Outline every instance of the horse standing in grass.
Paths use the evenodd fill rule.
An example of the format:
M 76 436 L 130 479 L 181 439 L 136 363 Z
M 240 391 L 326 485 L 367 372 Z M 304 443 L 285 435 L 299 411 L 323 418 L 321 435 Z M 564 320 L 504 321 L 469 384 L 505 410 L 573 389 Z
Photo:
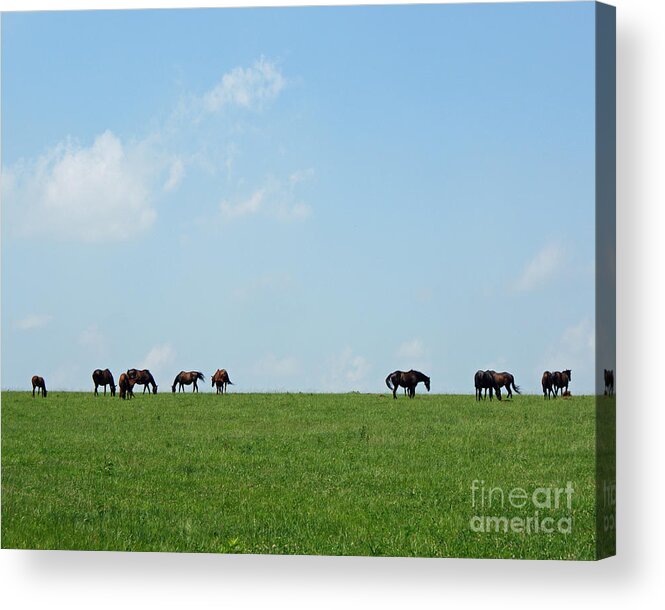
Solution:
M 612 370 L 604 369 L 604 377 L 605 389 L 604 394 L 608 396 L 614 396 L 614 371 Z
M 501 400 L 500 388 L 505 387 L 507 391 L 507 397 L 512 399 L 513 393 L 512 395 L 511 386 L 516 393 L 521 394 L 519 387 L 515 384 L 514 377 L 511 373 L 505 372 L 498 373 L 490 371 L 494 379 L 497 398 Z
M 558 395 L 558 391 L 560 387 L 561 383 L 561 372 L 557 371 L 551 373 L 552 388 L 554 393 L 555 399 Z
M 135 380 L 129 378 L 126 373 L 122 373 L 119 378 L 119 395 L 121 399 L 132 398 L 134 395 L 133 391 L 133 387 L 135 384 Z
M 396 397 L 396 393 L 399 386 L 404 387 L 407 391 L 409 398 L 415 398 L 415 389 L 418 383 L 424 382 L 428 392 L 430 391 L 430 378 L 419 371 L 411 370 L 407 372 L 403 372 L 398 370 L 388 375 L 385 381 L 387 386 L 393 393 L 394 400 Z
M 474 377 L 474 383 L 476 391 L 476 401 L 481 401 L 483 389 L 485 392 L 485 399 L 489 389 L 490 401 L 492 400 L 493 393 L 496 389 L 493 375 L 494 371 L 485 370 L 487 371 L 478 370 Z M 496 396 L 500 399 L 500 395 Z
M 154 378 L 148 369 L 141 370 L 133 369 L 129 369 L 126 374 L 128 378 L 134 382 L 134 384 L 143 385 L 144 387 L 143 393 L 145 393 L 146 389 L 151 389 L 147 386 L 152 386 L 152 393 L 155 394 L 157 393 L 157 385 L 155 382 Z
M 47 395 L 47 391 L 43 377 L 36 375 L 31 378 L 32 386 L 32 391 L 33 399 L 35 396 L 35 389 L 37 389 L 37 394 L 41 393 L 44 399 Z
M 181 371 L 174 380 L 172 387 L 172 392 L 176 394 L 176 385 L 179 385 L 178 391 L 184 391 L 184 385 L 193 385 L 193 392 L 199 392 L 197 383 L 198 379 L 204 381 L 204 375 L 200 372 L 196 371 L 184 372 L 186 371 Z
M 563 371 L 556 371 L 552 373 L 552 384 L 555 396 L 555 398 L 558 394 L 559 389 L 563 395 L 564 389 L 568 391 L 568 386 L 569 382 L 572 378 L 570 369 L 567 369 Z
M 545 399 L 550 399 L 553 392 L 552 381 L 552 373 L 549 371 L 544 371 L 541 381 L 544 397 Z
M 106 393 L 106 386 L 109 385 L 110 387 L 111 396 L 115 396 L 116 390 L 116 386 L 111 372 L 108 368 L 104 370 L 97 369 L 93 372 L 92 377 L 93 381 L 95 385 L 94 391 L 94 395 L 97 396 L 98 394 L 98 387 L 103 385 L 104 389 L 104 396 Z
M 561 375 L 560 388 L 562 392 L 562 397 L 564 391 L 568 391 L 568 385 L 572 378 L 571 369 L 567 369 L 563 371 L 562 370 Z
M 217 394 L 221 393 L 224 394 L 225 389 L 228 393 L 227 385 L 234 385 L 230 380 L 228 373 L 225 369 L 219 369 L 212 375 L 212 386 L 217 388 L 216 392 Z

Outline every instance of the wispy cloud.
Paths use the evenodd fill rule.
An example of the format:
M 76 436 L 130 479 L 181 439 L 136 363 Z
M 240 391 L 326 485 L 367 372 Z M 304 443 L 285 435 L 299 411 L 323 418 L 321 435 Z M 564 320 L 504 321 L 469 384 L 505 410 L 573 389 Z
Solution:
M 515 283 L 515 289 L 519 291 L 530 291 L 541 287 L 554 280 L 561 271 L 563 265 L 567 260 L 566 252 L 560 244 L 551 243 L 542 248 L 525 266 L 520 276 Z
M 175 190 L 180 184 L 185 174 L 185 167 L 183 161 L 180 159 L 175 159 L 170 165 L 168 176 L 163 188 L 168 192 Z
M 422 340 L 416 338 L 405 342 L 400 345 L 396 352 L 396 357 L 408 360 L 417 360 L 421 358 L 425 355 L 425 348 Z
M 283 181 L 273 178 L 266 180 L 266 184 L 254 190 L 249 196 L 235 201 L 224 199 L 220 204 L 220 210 L 222 217 L 225 221 L 232 221 L 243 217 L 264 216 L 277 219 L 285 222 L 296 221 L 303 221 L 312 215 L 312 207 L 299 199 L 297 191 L 298 186 L 315 176 L 313 170 L 307 170 L 302 172 L 296 172 Z
M 278 65 L 262 56 L 251 65 L 232 68 L 202 96 L 193 95 L 174 109 L 169 119 L 158 126 L 150 135 L 125 141 L 109 130 L 99 133 L 91 144 L 82 144 L 68 137 L 36 158 L 20 161 L 2 170 L 2 198 L 7 214 L 6 219 L 14 235 L 79 241 L 89 243 L 126 241 L 144 234 L 156 223 L 158 199 L 179 187 L 186 178 L 188 166 L 195 164 L 213 164 L 215 146 L 208 131 L 202 126 L 200 140 L 195 140 L 190 135 L 192 124 L 228 107 L 257 111 L 263 109 L 277 98 L 287 83 Z M 257 213 L 265 208 L 272 216 L 284 219 L 301 219 L 309 215 L 309 206 L 284 196 L 288 189 L 271 193 L 270 205 L 264 205 L 268 190 L 256 189 L 245 201 L 222 203 L 222 213 L 229 219 Z M 232 145 L 222 163 L 226 174 L 230 176 L 236 145 Z
M 30 314 L 21 319 L 16 321 L 14 325 L 14 329 L 21 331 L 28 331 L 37 329 L 45 326 L 49 324 L 53 318 L 51 315 L 43 314 Z
M 101 355 L 106 352 L 108 345 L 108 338 L 95 323 L 84 329 L 79 336 L 79 344 L 97 355 Z
M 366 381 L 371 368 L 368 360 L 363 356 L 354 352 L 353 348 L 347 347 L 339 353 L 330 358 L 322 384 L 326 391 L 342 391 L 366 389 Z
M 261 359 L 254 368 L 256 373 L 260 375 L 265 375 L 273 377 L 286 377 L 295 375 L 299 373 L 301 369 L 299 361 L 294 357 L 290 356 L 278 357 L 271 353 Z
M 220 205 L 220 210 L 223 217 L 230 220 L 246 216 L 255 215 L 259 213 L 264 205 L 265 199 L 266 189 L 262 188 L 253 192 L 247 199 L 232 203 L 226 200 L 222 201 Z
M 162 378 L 172 367 L 175 361 L 176 353 L 174 349 L 169 343 L 153 346 L 145 357 L 144 357 L 139 366 L 150 370 L 159 385 L 159 378 Z
M 229 106 L 233 106 L 250 109 L 261 109 L 267 103 L 275 99 L 283 89 L 285 85 L 285 80 L 277 65 L 272 61 L 262 57 L 250 67 L 237 67 L 224 74 L 219 82 L 202 97 L 202 106 L 208 112 L 215 112 Z

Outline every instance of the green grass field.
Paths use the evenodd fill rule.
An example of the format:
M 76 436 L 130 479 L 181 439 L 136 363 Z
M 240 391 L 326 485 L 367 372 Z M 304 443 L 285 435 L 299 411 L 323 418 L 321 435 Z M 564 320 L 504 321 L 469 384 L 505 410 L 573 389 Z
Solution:
M 51 392 L 45 400 L 22 392 L 2 392 L 2 547 L 11 548 L 406 556 L 595 559 L 595 397 L 545 401 L 539 396 L 518 396 L 512 401 L 476 403 L 473 396 L 419 395 L 413 400 L 387 395 L 230 394 L 140 395 L 129 401 L 89 394 Z M 541 511 L 541 515 L 572 518 L 571 533 L 475 532 L 469 522 L 480 510 L 472 505 L 472 481 L 505 490 L 574 485 L 572 512 L 564 508 Z M 535 513 L 533 504 L 523 509 L 496 505 L 482 514 L 526 517 Z

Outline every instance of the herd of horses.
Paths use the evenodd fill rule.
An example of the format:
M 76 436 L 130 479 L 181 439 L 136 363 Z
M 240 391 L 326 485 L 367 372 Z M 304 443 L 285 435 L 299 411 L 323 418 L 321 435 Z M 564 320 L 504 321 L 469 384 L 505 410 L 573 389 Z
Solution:
M 149 370 L 128 369 L 120 375 L 117 386 L 120 399 L 128 399 L 134 397 L 133 389 L 135 385 L 143 385 L 143 394 L 147 390 L 153 394 L 157 394 L 157 385 L 153 376 Z M 205 376 L 199 371 L 182 371 L 176 375 L 172 387 L 172 393 L 184 391 L 184 386 L 193 385 L 192 392 L 198 392 L 198 381 L 205 381 Z M 109 385 L 111 396 L 116 396 L 116 386 L 111 372 L 108 368 L 104 370 L 97 369 L 93 372 L 92 377 L 94 384 L 94 395 L 98 396 L 98 388 L 103 387 L 105 396 L 107 387 Z M 228 384 L 233 385 L 226 369 L 217 369 L 212 378 L 212 387 L 217 387 L 217 393 L 226 393 Z M 43 385 L 43 378 L 35 376 L 33 380 L 33 398 L 34 396 L 35 380 L 40 379 Z M 44 396 L 46 391 L 44 386 Z
M 513 395 L 511 389 L 520 395 L 521 391 L 515 383 L 514 376 L 508 372 L 504 372 L 498 373 L 493 370 L 478 370 L 474 376 L 475 394 L 477 402 L 486 397 L 489 390 L 490 402 L 495 393 L 497 398 L 501 402 L 501 388 L 506 388 L 508 398 L 512 398 Z M 484 397 L 482 395 L 484 389 Z
M 491 402 L 494 395 L 501 401 L 501 389 L 505 388 L 508 399 L 513 397 L 512 390 L 519 394 L 521 393 L 512 374 L 508 372 L 497 372 L 493 370 L 478 370 L 474 375 L 475 397 L 477 401 L 486 399 L 488 393 Z M 394 371 L 386 377 L 385 382 L 396 400 L 398 387 L 403 387 L 405 395 L 414 399 L 417 385 L 422 382 L 430 392 L 430 377 L 419 371 L 412 369 L 408 371 Z M 121 399 L 132 398 L 134 394 L 133 389 L 135 385 L 143 385 L 143 394 L 147 390 L 153 394 L 157 394 L 157 385 L 153 376 L 148 369 L 129 369 L 120 375 L 118 382 L 119 395 Z M 552 395 L 556 398 L 560 391 L 563 398 L 571 397 L 568 387 L 572 378 L 571 369 L 553 372 L 547 371 L 543 373 L 541 381 L 544 398 L 550 399 Z M 182 371 L 176 375 L 172 386 L 172 392 L 184 392 L 187 385 L 192 385 L 192 392 L 198 392 L 198 381 L 205 381 L 205 376 L 199 371 Z M 105 396 L 108 385 L 112 396 L 116 395 L 116 386 L 111 372 L 108 368 L 103 370 L 97 368 L 92 375 L 94 386 L 94 395 L 98 396 L 98 388 L 103 387 Z M 216 387 L 216 394 L 228 392 L 228 385 L 233 385 L 226 369 L 218 369 L 211 377 L 212 387 Z M 36 392 L 46 398 L 47 392 L 44 378 L 36 375 L 32 377 L 32 393 L 34 398 Z M 614 396 L 614 371 L 604 369 L 605 395 Z

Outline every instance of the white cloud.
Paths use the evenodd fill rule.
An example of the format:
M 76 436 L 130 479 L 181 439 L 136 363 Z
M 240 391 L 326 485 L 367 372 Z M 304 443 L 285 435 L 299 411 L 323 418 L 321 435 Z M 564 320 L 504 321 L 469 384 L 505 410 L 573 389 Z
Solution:
M 49 324 L 52 319 L 53 319 L 51 315 L 37 314 L 32 314 L 16 321 L 14 325 L 15 329 L 22 331 L 28 331 L 43 327 Z
M 223 75 L 219 83 L 203 96 L 202 101 L 204 109 L 209 112 L 215 112 L 227 106 L 234 106 L 251 109 L 262 108 L 266 103 L 275 99 L 285 86 L 285 80 L 275 63 L 262 57 L 249 68 L 237 67 Z
M 327 391 L 345 391 L 367 389 L 366 384 L 367 376 L 371 369 L 370 364 L 364 356 L 357 354 L 348 346 L 341 352 L 333 357 L 329 360 L 325 375 L 322 381 L 323 388 Z
M 149 369 L 155 378 L 158 385 L 160 384 L 159 378 L 161 377 L 171 369 L 176 357 L 176 353 L 173 347 L 169 344 L 161 344 L 153 347 L 143 359 L 139 368 Z
M 425 350 L 423 342 L 419 339 L 415 338 L 415 339 L 402 343 L 399 347 L 396 353 L 396 357 L 408 360 L 417 360 L 421 358 L 425 355 Z
M 248 217 L 261 215 L 287 222 L 292 221 L 303 221 L 313 214 L 311 206 L 299 200 L 296 195 L 296 188 L 314 175 L 312 170 L 294 172 L 287 180 L 282 181 L 272 178 L 266 181 L 265 185 L 253 191 L 249 197 L 233 202 L 226 199 L 220 203 L 220 211 L 224 220 L 229 221 L 244 217 Z
M 14 228 L 19 234 L 33 236 L 45 235 L 64 240 L 72 239 L 87 242 L 122 241 L 146 231 L 154 222 L 156 215 L 151 203 L 149 183 L 150 162 L 141 146 L 129 149 L 109 130 L 96 137 L 91 147 L 83 147 L 71 141 L 63 142 L 33 162 L 17 164 L 3 172 L 3 199 L 10 209 Z
M 163 187 L 165 191 L 169 192 L 175 190 L 179 185 L 181 183 L 185 173 L 185 169 L 182 160 L 176 159 L 170 165 L 168 177 Z
M 300 364 L 296 358 L 289 356 L 280 358 L 271 353 L 259 361 L 255 367 L 255 372 L 260 375 L 265 375 L 277 377 L 293 376 L 301 371 Z
M 539 251 L 530 262 L 527 263 L 516 283 L 515 288 L 520 291 L 530 291 L 538 288 L 546 284 L 551 281 L 555 281 L 558 275 L 562 272 L 564 263 L 566 262 L 566 253 L 562 246 L 555 244 L 548 244 Z
M 108 345 L 108 340 L 106 336 L 95 323 L 82 331 L 79 337 L 79 344 L 98 355 L 104 354 Z
M 265 199 L 266 189 L 257 189 L 248 199 L 235 203 L 224 200 L 220 205 L 220 209 L 223 217 L 230 220 L 249 215 L 255 215 L 260 211 Z

